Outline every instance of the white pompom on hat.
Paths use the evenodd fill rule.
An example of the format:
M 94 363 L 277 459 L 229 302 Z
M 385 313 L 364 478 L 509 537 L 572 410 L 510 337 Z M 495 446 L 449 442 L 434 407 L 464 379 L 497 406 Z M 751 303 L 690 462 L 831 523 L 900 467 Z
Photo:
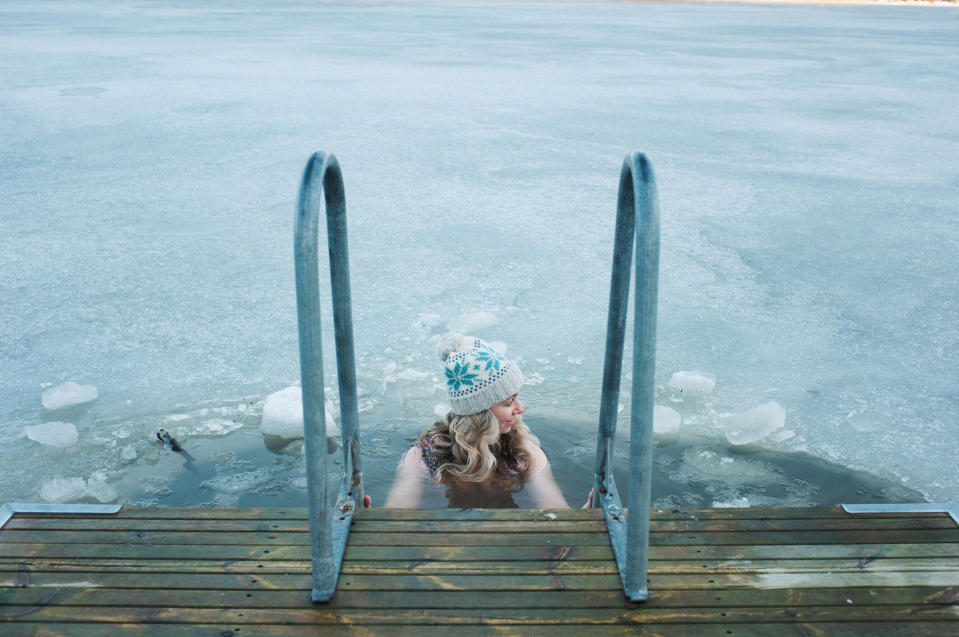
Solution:
M 441 337 L 436 348 L 445 365 L 445 375 L 449 402 L 452 414 L 463 415 L 475 414 L 490 408 L 517 393 L 523 385 L 524 377 L 518 365 L 506 358 L 481 339 L 456 333 L 448 333 Z

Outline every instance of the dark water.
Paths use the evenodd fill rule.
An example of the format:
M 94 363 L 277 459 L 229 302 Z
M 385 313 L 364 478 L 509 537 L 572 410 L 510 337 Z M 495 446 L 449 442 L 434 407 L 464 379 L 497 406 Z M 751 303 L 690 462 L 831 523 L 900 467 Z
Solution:
M 709 507 L 714 506 L 811 506 L 850 503 L 924 501 L 917 492 L 861 472 L 854 471 L 805 454 L 785 454 L 759 450 L 747 451 L 730 449 L 718 443 L 688 441 L 657 445 L 654 450 L 652 493 L 653 506 Z M 130 468 L 119 485 L 121 501 L 157 506 L 237 506 L 242 507 L 305 506 L 307 502 L 301 440 L 291 442 L 263 437 L 258 430 L 250 426 L 223 438 L 198 438 L 180 441 L 195 461 L 186 463 L 184 456 L 159 445 L 149 461 Z M 581 506 L 591 486 L 596 442 L 592 424 L 572 419 L 529 417 L 526 422 L 540 438 L 552 466 L 555 478 L 571 506 Z M 362 438 L 365 488 L 376 504 L 385 501 L 399 456 L 415 439 L 420 424 L 405 419 L 369 427 L 375 431 Z M 614 475 L 623 500 L 629 493 L 627 441 L 619 439 L 614 454 Z M 329 461 L 331 491 L 335 491 L 342 476 L 341 451 L 331 438 Z M 423 507 L 447 506 L 439 491 L 426 495 Z M 533 505 L 521 492 L 516 499 L 521 508 Z

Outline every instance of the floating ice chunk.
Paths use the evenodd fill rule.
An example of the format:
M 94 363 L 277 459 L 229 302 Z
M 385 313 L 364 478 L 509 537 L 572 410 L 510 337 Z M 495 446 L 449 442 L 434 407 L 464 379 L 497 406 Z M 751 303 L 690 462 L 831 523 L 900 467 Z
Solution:
M 267 396 L 265 400 L 261 420 L 261 429 L 264 434 L 290 439 L 303 437 L 302 389 L 298 386 L 291 386 Z
M 735 498 L 729 501 L 713 501 L 711 508 L 748 508 L 750 504 L 748 497 L 741 497 L 739 498 Z
M 121 449 L 120 456 L 122 460 L 127 461 L 134 461 L 137 457 L 137 452 L 135 446 L 131 444 L 132 445 L 127 445 Z
M 269 481 L 272 477 L 272 472 L 265 468 L 261 468 L 252 471 L 216 477 L 201 483 L 201 488 L 211 489 L 216 491 L 234 494 L 243 493 L 253 488 L 258 487 Z
M 486 311 L 479 311 L 471 313 L 463 314 L 453 318 L 448 321 L 446 326 L 449 331 L 467 334 L 486 328 L 497 325 L 499 321 L 493 313 Z
M 695 481 L 708 482 L 715 488 L 721 485 L 738 488 L 745 484 L 767 484 L 776 482 L 777 475 L 774 469 L 764 462 L 739 456 L 734 457 L 720 453 L 709 447 L 695 447 L 685 451 L 682 455 L 682 461 L 678 468 L 669 474 L 670 479 L 687 483 Z
M 720 415 L 720 422 L 725 438 L 730 445 L 737 446 L 747 445 L 763 439 L 784 426 L 786 413 L 785 409 L 775 401 L 769 401 L 751 409 L 731 415 Z
M 41 400 L 43 408 L 47 410 L 52 411 L 83 404 L 97 400 L 98 394 L 96 386 L 90 385 L 80 385 L 72 380 L 44 391 Z
M 300 386 L 291 386 L 267 396 L 264 404 L 261 421 L 261 429 L 264 434 L 277 436 L 288 439 L 300 438 L 304 437 L 303 428 L 302 391 Z M 339 435 L 339 428 L 332 415 L 332 406 L 327 400 L 324 407 L 327 436 Z
M 226 419 L 211 419 L 203 422 L 193 428 L 188 430 L 184 435 L 207 436 L 222 436 L 242 427 L 243 423 L 238 422 Z
M 668 383 L 668 387 L 681 393 L 697 392 L 701 394 L 711 394 L 715 387 L 716 383 L 716 378 L 711 374 L 705 372 L 693 371 L 678 371 L 672 375 Z
M 656 435 L 663 439 L 675 439 L 678 435 L 682 420 L 679 412 L 669 407 L 656 405 L 654 408 L 653 421 L 653 430 Z
M 24 430 L 28 438 L 43 445 L 58 447 L 68 447 L 76 444 L 78 437 L 78 433 L 76 427 L 71 423 L 53 421 L 24 427 Z
M 86 489 L 86 481 L 81 477 L 61 478 L 57 477 L 43 483 L 40 489 L 40 497 L 45 501 L 51 503 L 64 503 L 79 499 L 83 497 Z
M 87 481 L 85 492 L 85 496 L 103 503 L 108 503 L 115 502 L 119 497 L 118 491 L 111 485 L 107 483 L 107 476 L 105 472 L 94 472 Z

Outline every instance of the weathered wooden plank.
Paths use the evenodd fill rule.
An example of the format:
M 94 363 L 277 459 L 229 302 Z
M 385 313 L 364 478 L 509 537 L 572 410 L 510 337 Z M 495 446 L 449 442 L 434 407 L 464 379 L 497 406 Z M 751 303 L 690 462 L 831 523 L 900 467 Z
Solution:
M 760 562 L 767 560 L 789 563 L 794 560 L 852 560 L 857 564 L 890 559 L 940 561 L 945 564 L 952 564 L 959 555 L 959 544 L 921 544 L 859 545 L 760 545 L 740 547 L 714 546 L 686 547 L 652 547 L 650 553 L 650 568 L 659 568 L 658 562 L 712 561 L 733 562 Z M 105 552 L 93 557 L 61 558 L 32 557 L 0 558 L 0 570 L 14 569 L 23 562 L 40 565 L 49 564 L 51 568 L 69 568 L 86 565 L 98 568 L 146 568 L 174 570 L 192 565 L 210 565 L 214 568 L 235 568 L 241 571 L 248 562 L 249 568 L 291 568 L 296 564 L 308 563 L 309 554 L 296 547 L 299 557 L 284 558 L 274 549 L 269 555 L 256 552 L 250 560 L 232 557 L 222 558 L 207 553 L 201 554 L 198 559 L 153 559 L 146 553 L 138 552 L 134 558 L 107 557 Z M 391 560 L 421 562 L 428 559 L 440 561 L 474 561 L 488 555 L 488 551 L 482 548 L 470 549 L 439 547 L 427 556 L 423 547 L 358 547 L 347 549 L 346 563 L 357 562 Z M 530 565 L 530 550 L 536 551 L 536 559 L 548 560 L 553 559 L 537 549 L 519 549 L 522 558 L 517 558 L 515 550 L 510 557 L 503 556 L 504 561 L 522 561 Z M 603 551 L 604 559 L 612 559 L 612 552 Z M 552 549 L 554 556 L 562 549 Z M 449 550 L 458 551 L 454 556 Z
M 654 574 L 649 577 L 650 590 L 708 589 L 719 590 L 731 588 L 777 589 L 863 587 L 956 586 L 958 580 L 956 572 L 903 572 L 893 573 L 881 572 L 845 572 L 707 574 Z M 618 590 L 620 586 L 618 576 L 613 574 L 492 575 L 462 575 L 450 573 L 439 575 L 375 575 L 343 574 L 340 578 L 337 590 Z M 145 586 L 174 589 L 189 588 L 195 589 L 242 590 L 265 588 L 276 590 L 308 589 L 310 578 L 305 574 L 260 574 L 253 576 L 234 574 L 154 574 L 147 580 L 137 573 L 91 572 L 57 573 L 29 573 L 30 586 L 140 588 Z M 0 587 L 21 587 L 23 582 L 19 574 L 1 573 Z
M 29 530 L 11 530 L 3 532 L 0 541 L 5 543 L 100 544 L 182 544 L 255 545 L 259 546 L 274 545 L 309 545 L 309 534 L 272 531 L 240 532 L 185 531 L 170 530 L 166 531 L 131 531 L 63 530 L 43 531 Z
M 651 522 L 651 530 L 658 533 L 675 532 L 700 532 L 723 531 L 731 532 L 750 531 L 779 531 L 788 532 L 806 530 L 829 531 L 854 530 L 925 530 L 938 529 L 954 531 L 959 537 L 959 527 L 947 516 L 927 517 L 864 518 L 852 517 L 844 519 L 756 519 L 668 520 Z
M 136 589 L 29 587 L 25 588 L 0 588 L 0 605 L 39 606 L 54 604 L 62 606 L 141 606 L 188 607 L 310 608 L 309 589 L 295 590 L 228 590 Z M 338 591 L 332 602 L 324 606 L 330 608 L 488 608 L 489 598 L 472 591 L 431 591 L 427 592 L 389 591 Z M 563 608 L 578 607 L 627 609 L 628 603 L 620 591 L 561 591 L 513 591 L 508 599 L 499 600 L 504 608 Z
M 6 542 L 0 536 L 0 545 L 11 545 L 24 547 L 38 544 L 83 545 L 88 537 L 91 544 L 106 545 L 136 545 L 153 546 L 167 544 L 189 545 L 193 544 L 225 546 L 267 546 L 274 547 L 309 546 L 308 534 L 250 533 L 228 533 L 220 534 L 209 532 L 181 533 L 175 531 L 131 533 L 100 531 L 85 534 L 80 531 L 72 531 L 40 532 L 21 531 L 17 536 L 17 542 Z M 524 533 L 501 533 L 493 535 L 486 533 L 373 533 L 351 532 L 348 543 L 355 546 L 488 546 L 494 543 L 505 546 L 592 545 L 604 546 L 610 544 L 606 532 L 579 533 Z M 32 535 L 34 541 L 24 541 Z M 225 541 L 218 541 L 221 534 Z
M 955 572 L 914 572 L 898 573 L 872 572 L 741 574 L 668 574 L 652 575 L 648 578 L 650 590 L 755 588 L 822 588 L 902 586 L 955 586 L 959 580 Z M 532 590 L 543 582 L 536 577 L 548 577 L 547 591 L 552 587 L 579 588 L 590 590 L 615 589 L 622 585 L 613 576 L 593 575 L 530 576 L 528 581 L 521 576 L 489 576 L 490 582 L 483 581 L 486 576 L 461 576 L 450 574 L 421 576 L 413 575 L 345 575 L 340 578 L 338 590 L 463 590 L 470 587 L 479 590 Z
M 88 535 L 80 531 L 59 531 L 49 536 L 44 532 L 25 532 L 17 536 L 18 541 L 9 544 L 33 544 L 44 543 L 55 544 L 88 543 L 82 541 L 88 536 L 93 544 L 143 544 L 147 545 L 166 544 L 246 545 L 309 546 L 308 534 L 252 533 L 226 533 L 204 532 L 182 533 L 174 531 L 131 534 L 124 532 L 93 532 Z M 491 544 L 493 537 L 486 533 L 374 533 L 352 532 L 350 536 L 351 544 L 369 546 L 393 546 L 400 545 L 415 546 L 432 545 L 455 546 L 478 546 Z M 605 532 L 578 533 L 524 533 L 504 533 L 495 535 L 496 542 L 505 545 L 608 545 L 608 537 Z M 31 535 L 35 538 L 33 542 L 21 541 Z M 218 541 L 221 534 L 224 541 Z
M 512 533 L 504 532 L 493 535 L 486 533 L 376 533 L 350 532 L 349 544 L 355 546 L 525 546 L 565 545 L 570 546 L 610 546 L 609 538 L 607 532 L 577 533 Z
M 269 561 L 310 560 L 309 546 L 272 547 L 269 554 L 264 553 L 266 549 L 256 546 L 149 545 L 137 546 L 118 544 L 101 545 L 91 544 L 0 544 L 0 559 L 12 560 L 35 559 L 152 560 L 253 560 L 264 563 L 264 569 Z M 959 545 L 945 543 L 941 544 L 785 545 L 719 546 L 667 546 L 650 548 L 650 563 L 679 559 L 722 559 L 727 560 L 845 558 L 868 561 L 880 556 L 893 557 L 954 557 L 959 554 Z M 490 553 L 488 546 L 371 546 L 347 545 L 345 557 L 348 561 L 410 560 L 489 561 Z M 613 556 L 611 546 L 556 546 L 503 546 L 496 549 L 496 556 L 503 560 L 520 561 L 563 560 L 612 560 Z
M 652 508 L 650 513 L 651 519 L 770 519 L 781 518 L 794 519 L 845 518 L 852 517 L 839 506 L 829 507 L 717 508 L 697 509 Z M 116 516 L 134 518 L 173 519 L 202 518 L 211 519 L 288 519 L 308 520 L 308 509 L 304 507 L 220 508 L 136 507 L 125 506 Z M 546 510 L 540 509 L 388 509 L 376 507 L 357 511 L 357 519 L 428 519 L 433 520 L 454 519 L 529 519 L 542 517 Z M 602 512 L 598 509 L 575 509 L 548 510 L 560 519 L 602 519 Z M 858 514 L 856 517 L 901 517 L 900 513 Z M 940 513 L 909 514 L 912 515 L 936 517 L 948 517 Z M 42 514 L 18 514 L 31 517 L 48 517 Z M 83 514 L 74 517 L 91 517 Z
M 702 532 L 781 531 L 786 532 L 808 530 L 817 531 L 911 529 L 921 530 L 938 529 L 953 530 L 959 538 L 959 529 L 949 517 L 917 518 L 905 517 L 872 519 L 851 517 L 846 519 L 776 519 L 714 520 L 675 520 L 651 521 L 650 533 L 691 532 Z M 359 520 L 354 523 L 354 532 L 437 532 L 450 533 L 473 532 L 570 532 L 606 532 L 605 520 L 439 520 Z
M 190 560 L 198 559 L 229 560 L 251 559 L 256 560 L 309 560 L 309 546 L 278 547 L 266 555 L 261 547 L 253 546 L 152 545 L 136 546 L 117 544 L 0 544 L 0 558 L 20 559 L 33 558 L 74 559 L 78 558 L 125 559 L 157 559 Z M 446 559 L 465 561 L 490 561 L 489 544 L 476 546 L 347 546 L 345 560 L 391 559 L 409 560 Z M 611 546 L 570 546 L 566 545 L 544 546 L 505 546 L 496 548 L 497 557 L 510 560 L 596 560 L 613 559 Z
M 943 622 L 919 622 L 884 624 L 873 622 L 766 624 L 682 624 L 645 626 L 639 625 L 564 625 L 563 637 L 594 637 L 626 635 L 636 637 L 767 637 L 771 635 L 789 637 L 808 637 L 812 635 L 846 635 L 850 637 L 874 637 L 879 634 L 895 637 L 944 637 Z M 65 622 L 52 624 L 22 623 L 7 625 L 9 637 L 33 636 L 52 637 L 108 637 L 134 635 L 154 637 L 206 634 L 222 637 L 241 637 L 249 634 L 249 630 L 236 632 L 230 623 L 215 624 L 201 629 L 190 625 L 131 623 L 102 624 Z M 361 637 L 388 635 L 392 637 L 448 637 L 450 629 L 444 625 L 331 625 L 323 625 L 323 635 Z M 270 637 L 302 637 L 304 630 L 302 626 L 279 624 L 257 624 L 255 634 Z M 456 637 L 472 637 L 517 633 L 492 626 L 465 625 L 456 627 Z M 523 626 L 522 635 L 532 637 L 556 637 L 556 626 Z
M 386 532 L 421 533 L 518 533 L 522 532 L 539 533 L 546 532 L 603 533 L 607 531 L 605 520 L 550 520 L 545 518 L 538 520 L 443 520 L 439 521 L 425 520 L 389 521 L 384 520 L 362 521 L 355 521 L 351 532 L 367 532 L 382 533 Z
M 308 546 L 309 534 L 270 531 L 245 533 L 200 531 L 183 532 L 177 531 L 23 531 L 5 531 L 0 538 L 0 544 L 107 544 L 152 545 L 166 544 L 189 545 Z M 708 532 L 689 534 L 650 534 L 651 547 L 674 545 L 688 546 L 697 545 L 772 545 L 790 543 L 785 541 L 793 538 L 795 544 L 828 543 L 843 545 L 882 542 L 949 543 L 959 538 L 958 531 L 918 531 L 912 534 L 902 531 L 896 533 L 873 531 L 810 531 L 789 533 L 787 537 L 777 537 L 777 531 L 740 533 Z M 493 539 L 486 533 L 448 533 L 440 531 L 416 533 L 365 532 L 358 528 L 350 535 L 350 544 L 356 546 L 422 546 L 426 545 L 471 546 L 489 545 Z M 523 532 L 505 532 L 495 534 L 495 542 L 507 545 L 606 545 L 610 542 L 605 532 L 580 533 L 548 532 L 535 533 Z M 0 556 L 11 554 L 16 548 L 10 548 Z
M 299 520 L 215 519 L 205 518 L 161 519 L 102 516 L 96 517 L 17 516 L 12 518 L 0 533 L 0 539 L 6 541 L 7 534 L 17 531 L 87 531 L 166 532 L 170 531 L 222 533 L 279 532 L 308 534 L 308 522 Z M 764 532 L 825 531 L 936 530 L 952 531 L 959 538 L 959 527 L 946 515 L 920 516 L 901 515 L 894 517 L 849 516 L 833 519 L 702 519 L 652 520 L 649 531 L 654 534 L 674 533 L 737 532 L 760 531 Z M 605 521 L 601 519 L 551 519 L 541 516 L 534 519 L 486 519 L 442 520 L 422 519 L 404 520 L 370 519 L 358 516 L 354 523 L 354 532 L 425 532 L 462 533 L 578 532 L 605 532 Z
M 9 520 L 0 533 L 0 541 L 8 530 L 51 531 L 55 530 L 120 531 L 162 532 L 167 531 L 201 531 L 215 533 L 277 531 L 308 534 L 309 530 L 308 522 L 299 520 L 250 520 L 191 518 L 177 519 L 147 519 L 106 516 L 84 518 L 80 517 L 34 516 L 16 515 Z
M 621 609 L 676 608 L 713 608 L 718 613 L 730 607 L 873 606 L 889 605 L 894 606 L 959 605 L 959 587 L 920 587 L 892 588 L 874 587 L 838 589 L 787 589 L 673 590 L 655 591 L 649 600 L 640 605 L 628 603 L 621 591 L 514 591 L 495 600 L 498 608 L 528 609 L 537 608 L 604 608 Z M 23 588 L 0 588 L 0 605 L 41 606 L 53 604 L 61 606 L 143 606 L 225 608 L 304 608 L 309 606 L 309 590 L 199 590 L 163 589 L 65 588 L 32 586 Z M 364 591 L 345 590 L 337 592 L 327 608 L 460 608 L 486 609 L 490 607 L 490 597 L 469 591 Z
M 190 561 L 172 560 L 96 560 L 92 559 L 72 560 L 29 560 L 0 561 L 0 572 L 20 573 L 51 572 L 135 572 L 144 575 L 159 573 L 244 573 L 248 574 L 277 573 L 311 573 L 311 562 L 307 559 L 296 561 L 286 560 L 266 561 L 245 560 L 237 561 L 203 560 Z M 611 559 L 599 561 L 513 561 L 489 562 L 467 561 L 463 562 L 394 560 L 377 562 L 360 562 L 346 561 L 341 572 L 390 574 L 411 573 L 455 572 L 463 574 L 550 574 L 556 572 L 601 574 L 618 572 L 615 561 Z M 686 568 L 687 572 L 702 572 L 697 562 Z M 938 560 L 930 560 L 929 570 L 944 570 L 935 567 Z
M 651 520 L 674 520 L 792 519 L 819 519 L 861 517 L 872 518 L 903 517 L 903 513 L 861 514 L 851 515 L 838 506 L 830 507 L 724 508 L 688 509 L 653 508 L 650 512 Z M 547 510 L 539 509 L 394 509 L 372 508 L 356 511 L 356 518 L 362 520 L 372 519 L 389 520 L 435 520 L 468 518 L 473 519 L 513 519 L 541 517 Z M 598 509 L 559 509 L 550 511 L 560 519 L 602 519 L 602 512 Z M 934 517 L 949 518 L 945 513 L 913 513 L 906 517 Z
M 502 625 L 506 626 L 584 624 L 630 624 L 657 625 L 679 623 L 700 623 L 719 624 L 754 622 L 772 624 L 867 621 L 889 623 L 910 622 L 918 616 L 925 621 L 939 621 L 944 629 L 959 628 L 959 622 L 954 609 L 947 606 L 812 606 L 792 608 L 753 607 L 747 608 L 727 608 L 721 612 L 706 608 L 670 609 L 590 609 L 586 608 L 512 609 L 332 609 L 322 605 L 296 609 L 223 608 L 218 609 L 150 606 L 78 607 L 48 606 L 42 607 L 0 606 L 0 621 L 62 621 L 133 622 L 138 621 L 207 624 L 227 622 L 237 626 L 280 623 L 307 625 L 340 624 L 393 624 Z
M 877 558 L 864 559 L 730 560 L 663 560 L 650 562 L 648 572 L 654 574 L 715 573 L 890 572 L 934 571 L 959 572 L 959 558 Z M 310 560 L 238 561 L 205 560 L 186 561 L 178 560 L 116 560 L 100 559 L 60 560 L 26 560 L 0 561 L 0 572 L 136 572 L 144 575 L 156 573 L 310 573 Z M 366 561 L 347 560 L 343 565 L 341 573 L 364 574 L 440 574 L 444 573 L 473 574 L 489 574 L 618 573 L 616 562 L 610 559 L 595 561 L 469 561 L 400 560 Z
M 648 572 L 652 574 L 782 573 L 897 572 L 952 572 L 959 583 L 959 558 L 948 563 L 934 557 L 921 560 L 875 560 L 868 562 L 852 560 L 795 560 L 785 564 L 779 560 L 747 561 L 710 561 L 654 562 L 649 565 Z M 352 562 L 345 564 L 341 573 L 360 574 L 433 574 L 454 573 L 466 575 L 507 574 L 592 573 L 619 573 L 615 562 L 611 560 L 599 562 L 588 561 L 578 562 L 544 562 L 536 563 L 509 561 L 485 563 L 479 562 L 410 562 L 400 561 L 378 562 Z
M 674 545 L 678 546 L 723 545 L 729 546 L 791 544 L 866 544 L 889 543 L 956 543 L 959 539 L 959 531 L 948 530 L 830 531 L 809 531 L 779 532 L 781 531 L 666 533 L 650 533 L 649 540 L 650 547 Z M 379 533 L 351 532 L 349 542 L 355 546 L 407 546 L 430 545 L 464 546 L 489 545 L 492 539 L 484 533 Z M 496 535 L 496 545 L 544 544 L 597 545 L 609 543 L 608 536 L 604 533 L 583 534 L 571 533 L 554 535 L 535 533 L 502 533 Z
M 68 573 L 46 572 L 35 572 L 24 575 L 8 572 L 0 573 L 0 587 L 22 587 L 24 577 L 29 577 L 29 586 L 56 587 L 80 587 L 139 588 L 245 590 L 263 588 L 275 590 L 307 590 L 312 586 L 309 574 L 258 574 L 156 573 L 147 578 L 136 572 L 105 572 L 89 571 Z M 389 590 L 616 590 L 621 586 L 618 574 L 485 575 L 443 575 L 340 575 L 338 589 Z
M 851 558 L 869 560 L 879 557 L 938 557 L 949 558 L 959 556 L 959 543 L 921 543 L 917 544 L 897 543 L 877 544 L 847 544 L 821 545 L 799 544 L 733 546 L 662 546 L 650 547 L 650 560 L 697 559 L 695 558 L 737 560 L 768 559 Z

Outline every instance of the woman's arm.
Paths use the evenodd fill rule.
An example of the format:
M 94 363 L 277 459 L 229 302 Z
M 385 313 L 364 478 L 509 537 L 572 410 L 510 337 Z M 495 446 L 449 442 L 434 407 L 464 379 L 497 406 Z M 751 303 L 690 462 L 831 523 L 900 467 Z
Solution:
M 567 503 L 552 474 L 548 460 L 539 445 L 534 445 L 528 449 L 530 456 L 530 468 L 527 474 L 525 486 L 536 506 L 542 508 L 570 508 Z
M 424 482 L 429 479 L 429 470 L 423 460 L 421 451 L 419 447 L 413 445 L 403 456 L 396 470 L 394 482 L 384 504 L 388 508 L 417 508 L 420 503 Z

